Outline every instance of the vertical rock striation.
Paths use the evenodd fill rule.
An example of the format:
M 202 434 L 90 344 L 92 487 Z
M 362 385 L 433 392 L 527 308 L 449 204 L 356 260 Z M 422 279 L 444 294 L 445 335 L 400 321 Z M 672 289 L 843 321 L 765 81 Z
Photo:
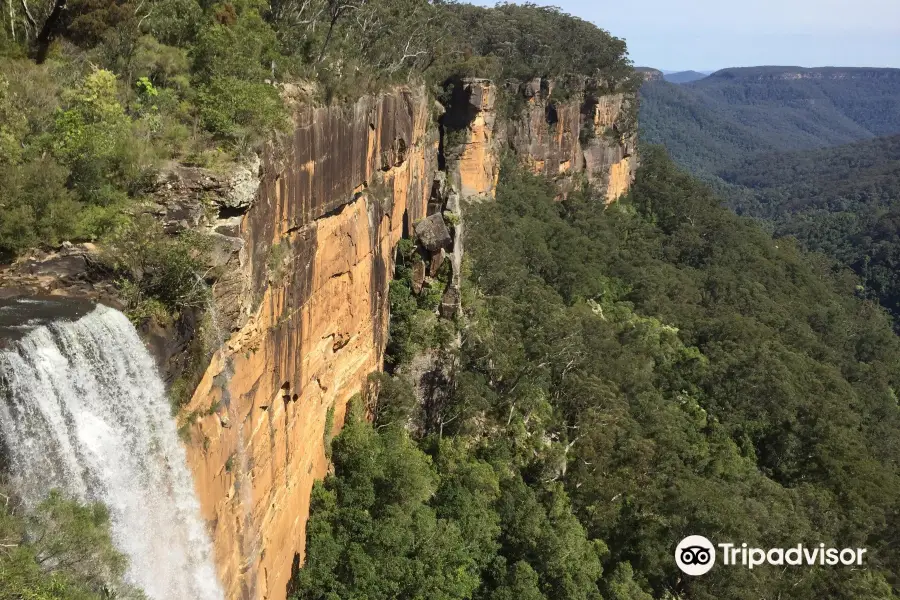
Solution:
M 309 498 L 313 481 L 326 474 L 323 441 L 327 410 L 334 405 L 337 423 L 341 423 L 347 399 L 361 390 L 367 375 L 381 368 L 388 323 L 387 285 L 392 273 L 393 247 L 425 213 L 437 165 L 437 131 L 429 127 L 430 113 L 422 91 L 403 89 L 376 97 L 365 97 L 349 108 L 315 108 L 299 113 L 293 137 L 269 148 L 263 157 L 261 181 L 255 201 L 239 222 L 243 248 L 226 267 L 229 273 L 214 288 L 214 320 L 227 332 L 186 409 L 190 439 L 188 453 L 205 517 L 213 526 L 217 563 L 228 598 L 283 598 L 292 570 L 302 559 Z
M 458 308 L 463 225 L 460 202 L 464 197 L 494 196 L 503 148 L 508 146 L 535 171 L 559 178 L 563 192 L 579 172 L 605 188 L 612 201 L 631 184 L 633 139 L 617 132 L 628 106 L 624 95 L 600 96 L 586 92 L 560 102 L 551 99 L 549 85 L 539 79 L 519 88 L 521 109 L 511 121 L 500 118 L 496 85 L 485 79 L 460 81 L 439 124 L 424 89 L 404 87 L 342 107 L 298 108 L 293 134 L 269 144 L 256 168 L 259 187 L 253 192 L 242 172 L 239 186 L 180 179 L 169 187 L 214 191 L 235 201 L 220 202 L 218 219 L 211 228 L 225 250 L 216 265 L 224 274 L 216 281 L 205 327 L 218 333 L 211 345 L 216 349 L 188 406 L 182 412 L 188 455 L 205 518 L 213 532 L 216 562 L 228 599 L 284 599 L 292 572 L 302 564 L 311 486 L 327 472 L 324 450 L 326 415 L 333 406 L 335 427 L 341 426 L 347 400 L 364 389 L 367 374 L 382 368 L 389 319 L 388 288 L 398 239 L 417 235 L 422 246 L 430 245 L 431 262 L 419 269 L 434 276 L 448 253 L 454 272 L 441 303 L 441 314 L 452 315 Z M 582 143 L 586 122 L 599 133 Z
M 494 198 L 499 174 L 499 150 L 502 139 L 497 137 L 495 131 L 497 116 L 497 88 L 491 80 L 474 78 L 460 81 L 455 86 L 448 113 L 444 114 L 444 155 L 448 157 L 448 167 L 451 177 L 451 185 L 464 198 L 483 196 Z M 457 132 L 457 136 L 450 136 L 449 131 Z
M 444 138 L 457 141 L 446 149 L 449 156 L 448 165 L 455 188 L 463 197 L 494 196 L 499 169 L 499 156 L 506 147 L 534 172 L 558 180 L 562 195 L 571 190 L 579 174 L 602 189 L 608 203 L 615 200 L 629 188 L 636 167 L 633 95 L 620 92 L 606 93 L 589 80 L 564 95 L 555 90 L 554 81 L 538 78 L 527 83 L 515 86 L 509 91 L 512 99 L 509 106 L 502 108 L 509 118 L 498 120 L 497 89 L 491 81 L 482 79 L 466 79 L 458 83 L 445 119 L 445 130 L 449 129 L 456 134 Z

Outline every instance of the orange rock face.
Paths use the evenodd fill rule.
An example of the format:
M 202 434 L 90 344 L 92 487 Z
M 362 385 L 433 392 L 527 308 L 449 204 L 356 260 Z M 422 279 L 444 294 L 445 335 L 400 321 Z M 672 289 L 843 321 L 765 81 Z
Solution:
M 589 91 L 573 94 L 566 100 L 555 100 L 553 94 L 553 82 L 537 78 L 513 92 L 524 96 L 524 109 L 508 122 L 498 122 L 496 105 L 499 93 L 494 83 L 485 79 L 466 79 L 461 82 L 461 92 L 454 96 L 454 129 L 458 128 L 461 121 L 467 123 L 461 130 L 464 136 L 460 146 L 450 150 L 459 154 L 447 163 L 453 185 L 462 197 L 494 197 L 499 173 L 500 154 L 506 144 L 534 172 L 557 180 L 563 195 L 575 184 L 574 176 L 582 172 L 587 180 L 603 188 L 608 202 L 614 201 L 630 187 L 636 165 L 633 133 L 620 133 L 627 118 L 630 99 L 622 93 L 604 95 Z
M 226 273 L 213 288 L 214 307 L 207 330 L 227 330 L 211 343 L 218 348 L 181 417 L 188 437 L 187 450 L 203 512 L 213 534 L 218 569 L 228 600 L 285 600 L 292 571 L 302 565 L 311 488 L 327 471 L 324 449 L 326 414 L 334 407 L 334 429 L 340 428 L 348 399 L 364 388 L 367 375 L 381 368 L 388 326 L 388 289 L 395 246 L 427 212 L 438 169 L 439 139 L 425 91 L 402 88 L 381 96 L 363 98 L 350 107 L 305 108 L 295 116 L 295 133 L 270 145 L 262 159 L 259 188 L 252 206 L 238 218 L 242 248 L 226 266 Z M 448 167 L 450 181 L 460 196 L 494 196 L 498 176 L 500 148 L 506 140 L 535 171 L 564 179 L 581 172 L 607 186 L 609 201 L 626 191 L 632 180 L 633 161 L 627 141 L 600 136 L 599 129 L 612 129 L 623 109 L 624 98 L 604 97 L 589 105 L 578 99 L 556 105 L 544 100 L 539 85 L 520 120 L 500 127 L 495 118 L 496 89 L 487 80 L 469 80 L 466 94 L 473 111 L 462 150 Z M 582 145 L 578 136 L 586 119 L 593 119 L 598 141 Z
M 468 127 L 465 145 L 453 170 L 454 186 L 462 197 L 495 197 L 499 171 L 499 162 L 498 141 L 495 137 L 497 91 L 492 81 L 480 79 L 472 79 L 464 82 L 470 108 L 474 113 L 474 117 Z
M 608 177 L 606 189 L 606 203 L 608 204 L 617 200 L 619 197 L 628 192 L 634 177 L 634 165 L 632 160 L 625 158 L 611 166 Z
M 349 110 L 319 108 L 298 116 L 298 126 L 286 149 L 272 151 L 265 157 L 261 187 L 254 205 L 241 221 L 241 233 L 245 243 L 239 264 L 229 265 L 242 273 L 243 290 L 223 295 L 214 290 L 217 303 L 233 313 L 239 303 L 240 324 L 214 356 L 184 413 L 190 418 L 188 453 L 204 515 L 212 528 L 219 573 L 229 599 L 284 599 L 292 570 L 302 562 L 309 498 L 313 481 L 325 475 L 324 432 L 327 411 L 334 406 L 336 428 L 342 422 L 347 399 L 361 391 L 368 374 L 381 368 L 388 318 L 387 284 L 392 273 L 393 249 L 406 228 L 424 215 L 436 169 L 437 137 L 427 131 L 427 113 L 424 95 L 402 90 L 376 98 L 364 98 Z
M 626 96 L 622 93 L 601 95 L 588 91 L 576 93 L 566 100 L 554 100 L 552 82 L 536 79 L 525 86 L 521 91 L 525 96 L 525 108 L 519 118 L 508 123 L 506 136 L 510 145 L 523 161 L 533 172 L 557 179 L 563 195 L 575 184 L 572 176 L 582 172 L 587 180 L 600 186 L 605 190 L 607 202 L 615 201 L 630 186 L 635 166 L 634 153 L 634 140 L 618 132 L 628 109 Z

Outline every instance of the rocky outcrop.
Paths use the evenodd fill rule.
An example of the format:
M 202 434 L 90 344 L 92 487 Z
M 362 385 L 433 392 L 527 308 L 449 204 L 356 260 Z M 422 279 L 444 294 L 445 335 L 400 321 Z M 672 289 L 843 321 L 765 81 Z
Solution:
M 110 281 L 97 272 L 100 261 L 97 247 L 91 243 L 75 244 L 65 242 L 55 251 L 34 250 L 26 254 L 10 265 L 0 266 L 0 298 L 8 298 L 38 296 L 55 296 L 99 300 L 114 306 L 118 306 L 115 287 Z
M 518 88 L 525 99 L 525 107 L 518 116 L 509 121 L 507 137 L 514 152 L 535 172 L 557 180 L 563 195 L 577 182 L 575 175 L 582 174 L 590 182 L 600 187 L 609 203 L 618 198 L 630 185 L 636 164 L 634 158 L 635 132 L 629 123 L 632 98 L 624 93 L 602 93 L 587 83 L 582 91 L 568 91 L 567 96 L 556 94 L 554 82 L 543 79 L 536 79 Z
M 644 82 L 655 82 L 664 81 L 665 77 L 663 72 L 657 69 L 646 67 L 638 67 L 634 69 L 642 77 Z
M 447 158 L 452 187 L 464 197 L 494 197 L 499 173 L 500 161 L 499 150 L 503 137 L 498 138 L 495 131 L 497 118 L 496 107 L 498 92 L 494 83 L 490 80 L 473 78 L 459 81 L 454 85 L 448 112 L 442 117 L 444 136 L 444 154 Z
M 533 171 L 557 180 L 563 195 L 575 185 L 579 175 L 601 188 L 608 202 L 612 202 L 629 188 L 636 166 L 635 153 L 636 131 L 634 119 L 633 94 L 604 92 L 591 82 L 580 84 L 580 89 L 566 91 L 565 96 L 556 89 L 553 81 L 538 78 L 508 89 L 510 117 L 499 123 L 497 117 L 497 90 L 492 81 L 481 79 L 466 79 L 457 83 L 447 113 L 443 119 L 447 165 L 453 185 L 462 197 L 494 197 L 501 153 L 507 147 Z
M 431 253 L 437 255 L 443 250 L 450 248 L 452 244 L 450 232 L 441 214 L 435 213 L 418 222 L 415 226 L 415 234 L 419 244 Z
M 261 182 L 250 207 L 240 217 L 239 233 L 244 244 L 225 267 L 233 276 L 214 284 L 215 320 L 225 324 L 226 336 L 182 415 L 189 456 L 204 514 L 213 530 L 218 568 L 229 598 L 284 598 L 291 573 L 302 561 L 309 498 L 313 481 L 325 475 L 324 429 L 329 408 L 334 407 L 336 427 L 342 422 L 346 401 L 361 390 L 367 375 L 381 368 L 388 323 L 387 285 L 392 272 L 393 250 L 399 238 L 425 216 L 437 165 L 437 131 L 429 126 L 430 109 L 421 90 L 402 89 L 375 98 L 365 97 L 350 108 L 317 108 L 298 113 L 294 135 L 270 146 L 263 157 Z

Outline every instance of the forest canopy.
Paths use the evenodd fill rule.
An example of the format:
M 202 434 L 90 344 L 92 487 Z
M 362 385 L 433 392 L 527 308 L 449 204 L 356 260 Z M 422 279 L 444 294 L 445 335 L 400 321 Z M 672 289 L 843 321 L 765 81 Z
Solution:
M 630 195 L 607 210 L 589 188 L 556 203 L 554 184 L 505 163 L 495 202 L 472 205 L 467 213 L 467 272 L 461 346 L 449 349 L 454 378 L 444 392 L 419 404 L 402 367 L 365 405 L 377 407 L 373 425 L 363 420 L 359 404 L 332 446 L 334 473 L 315 489 L 307 538 L 307 562 L 291 586 L 295 599 L 426 597 L 425 588 L 444 598 L 597 598 L 641 600 L 652 598 L 892 598 L 896 588 L 900 442 L 896 389 L 900 347 L 887 315 L 874 303 L 855 295 L 856 279 L 784 240 L 774 241 L 753 221 L 731 215 L 707 186 L 678 170 L 660 149 L 646 149 Z M 822 544 L 870 549 L 866 569 L 715 569 L 702 578 L 683 578 L 671 558 L 674 545 L 689 533 L 766 548 Z

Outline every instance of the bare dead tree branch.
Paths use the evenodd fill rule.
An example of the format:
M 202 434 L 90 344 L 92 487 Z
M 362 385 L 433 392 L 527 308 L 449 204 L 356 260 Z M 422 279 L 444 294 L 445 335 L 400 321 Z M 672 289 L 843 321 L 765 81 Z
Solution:
M 23 9 L 28 26 L 25 32 L 29 32 L 33 33 L 37 31 L 37 23 L 35 19 L 30 10 L 26 0 L 21 0 L 21 5 Z

